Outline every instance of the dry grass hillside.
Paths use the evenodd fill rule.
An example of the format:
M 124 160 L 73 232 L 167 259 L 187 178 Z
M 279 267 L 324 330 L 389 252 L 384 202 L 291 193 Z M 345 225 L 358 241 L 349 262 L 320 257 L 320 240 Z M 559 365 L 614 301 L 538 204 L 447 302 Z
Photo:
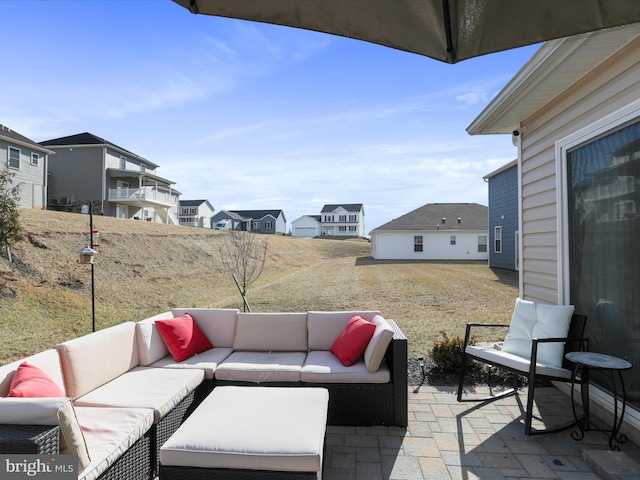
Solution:
M 252 311 L 289 311 L 359 309 L 379 309 L 385 317 L 395 319 L 408 337 L 410 358 L 425 354 L 442 329 L 452 335 L 462 335 L 468 321 L 503 322 L 509 318 L 517 292 L 517 273 L 493 270 L 479 263 L 377 262 L 370 258 L 370 244 L 363 240 L 301 239 L 281 236 L 263 236 L 270 246 L 265 272 L 247 292 Z M 176 307 L 242 307 L 241 299 L 231 277 L 220 271 L 219 248 L 228 233 L 96 216 L 93 223 L 100 230 L 101 246 L 96 257 L 95 276 L 96 323 L 98 329 L 126 321 L 134 321 Z M 4 341 L 0 350 L 0 364 L 54 346 L 58 342 L 91 332 L 91 267 L 78 263 L 77 251 L 88 243 L 89 216 L 51 211 L 21 210 L 21 221 L 28 238 L 13 248 L 14 262 L 11 266 L 3 256 L 0 262 L 0 333 Z

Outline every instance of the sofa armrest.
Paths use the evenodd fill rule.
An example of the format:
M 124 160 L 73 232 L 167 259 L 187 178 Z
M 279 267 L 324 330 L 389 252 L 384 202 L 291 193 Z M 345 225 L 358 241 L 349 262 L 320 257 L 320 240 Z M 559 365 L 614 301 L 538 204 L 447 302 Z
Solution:
M 0 454 L 42 454 L 51 455 L 59 453 L 59 427 L 56 425 L 26 425 L 0 424 Z
M 395 333 L 386 353 L 385 358 L 390 370 L 393 387 L 394 403 L 394 425 L 403 427 L 408 425 L 408 399 L 407 338 L 396 323 L 392 319 L 387 321 Z

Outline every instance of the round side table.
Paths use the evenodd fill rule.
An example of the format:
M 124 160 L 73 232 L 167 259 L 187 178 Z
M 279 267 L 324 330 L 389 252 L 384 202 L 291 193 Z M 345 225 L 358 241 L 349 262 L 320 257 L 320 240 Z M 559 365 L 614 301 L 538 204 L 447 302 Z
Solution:
M 571 433 L 574 440 L 582 440 L 585 431 L 590 431 L 589 384 L 589 373 L 590 369 L 608 371 L 611 379 L 614 403 L 613 425 L 609 439 L 609 447 L 613 450 L 621 450 L 614 442 L 623 443 L 627 441 L 626 435 L 618 433 L 622 424 L 626 406 L 626 393 L 622 375 L 622 371 L 632 369 L 632 364 L 626 360 L 605 354 L 591 352 L 578 351 L 565 354 L 567 359 L 575 364 L 572 374 L 571 398 L 574 416 L 580 431 Z M 579 420 L 576 411 L 574 399 L 574 389 L 578 372 L 581 372 L 582 393 L 584 414 L 583 418 Z M 618 397 L 617 386 L 619 382 L 621 389 L 621 410 L 618 418 Z

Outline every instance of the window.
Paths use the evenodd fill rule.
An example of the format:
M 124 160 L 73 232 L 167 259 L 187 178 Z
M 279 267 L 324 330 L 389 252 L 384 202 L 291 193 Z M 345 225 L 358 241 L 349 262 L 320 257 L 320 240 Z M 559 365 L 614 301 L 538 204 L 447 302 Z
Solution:
M 31 156 L 31 165 L 36 166 L 40 165 L 39 164 L 40 155 L 37 153 L 32 153 Z
M 146 165 L 142 163 L 140 165 L 140 170 L 142 173 L 146 172 Z
M 120 159 L 120 169 L 122 170 L 126 170 L 127 158 L 123 156 L 121 156 Z
M 8 164 L 10 168 L 19 169 L 20 167 L 20 149 L 13 147 L 9 147 L 9 155 Z
M 190 210 L 190 214 L 194 214 L 194 216 L 197 212 L 197 208 L 191 208 Z
M 414 236 L 414 252 L 423 252 L 423 236 Z
M 189 214 L 189 208 L 185 207 L 183 207 L 182 210 L 182 215 L 186 215 Z
M 252 230 L 260 230 L 261 228 L 261 222 L 259 221 L 252 221 Z
M 450 238 L 450 245 L 456 245 L 456 237 L 455 235 L 451 235 Z
M 502 233 L 501 226 L 496 226 L 494 229 L 494 252 L 497 253 L 501 253 L 502 251 Z
M 325 215 L 325 222 L 333 222 L 334 220 L 334 215 Z
M 339 232 L 346 232 L 347 228 L 346 230 L 346 226 L 339 226 L 338 229 Z
M 349 215 L 349 222 L 355 222 L 359 221 L 357 219 L 357 215 L 353 214 L 351 215 Z
M 482 235 L 484 236 L 478 236 L 478 252 L 481 253 L 486 253 L 487 251 L 487 236 Z
M 580 138 L 574 149 L 568 148 L 566 155 L 566 168 L 567 204 L 569 297 L 577 312 L 589 315 L 585 335 L 589 339 L 589 350 L 615 355 L 636 364 L 640 361 L 637 333 L 640 325 L 638 314 L 638 298 L 640 254 L 637 241 L 640 230 L 640 119 L 636 118 L 617 126 L 611 125 L 609 131 L 594 133 L 592 137 Z M 640 405 L 640 376 L 628 376 L 627 399 L 636 405 Z M 601 373 L 593 371 L 591 381 L 610 391 L 610 380 Z
M 339 221 L 342 222 L 346 222 L 347 218 L 347 216 L 345 215 L 339 215 Z
M 355 232 L 357 231 L 357 227 L 355 226 L 349 226 L 348 228 L 350 232 Z
M 274 222 L 269 221 L 265 222 L 265 229 L 269 229 L 269 230 L 273 228 L 273 223 Z

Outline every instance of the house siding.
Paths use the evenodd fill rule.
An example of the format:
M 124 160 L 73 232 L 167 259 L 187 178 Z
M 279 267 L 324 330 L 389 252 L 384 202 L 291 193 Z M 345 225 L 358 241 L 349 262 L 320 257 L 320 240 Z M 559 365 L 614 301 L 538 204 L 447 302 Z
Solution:
M 488 241 L 489 257 L 489 267 L 516 270 L 516 233 L 518 229 L 518 169 L 516 165 L 488 179 L 489 205 L 489 237 Z M 495 229 L 498 225 L 502 229 L 502 253 L 495 253 Z
M 640 90 L 640 41 L 636 40 L 601 64 L 544 107 L 521 123 L 528 133 L 521 136 L 522 200 L 522 292 L 524 297 L 531 300 L 548 303 L 558 303 L 563 297 L 561 271 L 561 253 L 558 238 L 558 209 L 562 202 L 557 202 L 557 186 L 556 142 L 590 125 L 611 113 L 638 99 Z
M 15 174 L 13 181 L 13 186 L 21 184 L 18 203 L 20 207 L 27 208 L 43 208 L 46 203 L 45 168 L 47 161 L 47 155 L 41 152 L 19 144 L 8 141 L 0 140 L 0 164 L 3 169 L 8 169 Z M 20 150 L 20 169 L 8 168 L 9 147 L 13 147 Z M 39 165 L 31 165 L 31 153 L 37 153 L 40 157 Z
M 372 233 L 372 255 L 374 259 L 439 260 L 487 260 L 488 256 L 487 252 L 478 252 L 478 236 L 487 236 L 487 231 L 463 231 L 448 230 L 439 232 L 416 231 L 404 232 L 381 231 Z M 414 239 L 417 235 L 423 237 L 423 252 L 414 252 Z M 456 236 L 456 244 L 451 246 L 451 236 Z

